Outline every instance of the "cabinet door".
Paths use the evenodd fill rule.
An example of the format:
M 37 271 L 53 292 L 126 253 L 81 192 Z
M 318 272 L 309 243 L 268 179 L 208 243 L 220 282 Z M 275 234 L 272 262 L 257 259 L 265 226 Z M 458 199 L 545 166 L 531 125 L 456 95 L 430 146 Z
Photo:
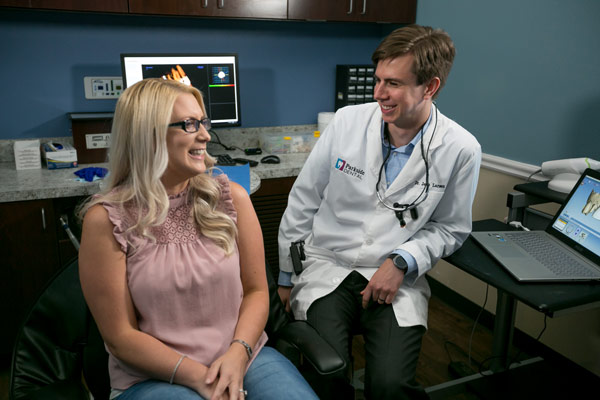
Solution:
M 283 19 L 287 18 L 287 0 L 176 0 L 167 2 L 162 0 L 130 0 L 130 13 L 169 15 L 194 16 L 219 17 L 252 18 Z
M 330 0 L 326 1 L 318 0 L 288 0 L 288 19 L 313 20 L 346 21 L 355 21 L 356 2 L 361 0 Z
M 366 22 L 406 23 L 407 24 L 416 22 L 416 0 L 355 0 L 355 4 L 356 21 Z
M 216 5 L 212 10 L 211 15 L 217 17 L 255 18 L 276 19 L 287 19 L 287 0 L 208 0 L 216 3 Z
M 0 0 L 0 6 L 17 7 L 40 9 L 55 9 L 60 10 L 83 11 L 110 12 L 115 12 L 128 13 L 128 0 L 104 0 L 100 1 L 94 0 Z
M 288 19 L 316 20 L 341 21 L 375 22 L 406 23 L 414 23 L 416 18 L 416 0 L 332 0 L 328 1 L 316 0 L 289 0 Z
M 35 200 L 0 204 L 0 310 L 3 320 L 3 327 L 0 331 L 0 353 L 5 354 L 10 353 L 16 334 L 24 315 L 46 283 L 60 267 L 58 252 L 55 217 L 52 200 Z
M 261 226 L 263 236 L 265 251 L 265 258 L 271 269 L 274 278 L 277 280 L 279 273 L 278 238 L 278 231 L 282 216 L 287 206 L 289 193 L 295 181 L 296 177 L 290 177 L 286 178 L 262 179 L 260 189 L 251 195 L 251 199 Z
M 129 0 L 129 9 L 130 13 L 169 15 L 183 15 L 206 16 L 210 15 L 208 7 L 210 0 L 173 0 L 169 1 L 159 0 Z

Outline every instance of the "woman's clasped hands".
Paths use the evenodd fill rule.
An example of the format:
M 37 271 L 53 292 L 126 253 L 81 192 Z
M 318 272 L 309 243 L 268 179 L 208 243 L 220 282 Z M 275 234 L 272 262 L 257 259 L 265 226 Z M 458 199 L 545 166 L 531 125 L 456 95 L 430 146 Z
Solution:
M 245 349 L 241 346 L 233 345 L 220 357 L 215 360 L 211 365 L 206 375 L 205 384 L 215 388 L 209 400 L 241 400 L 245 399 L 245 391 L 243 388 L 243 380 L 248 361 L 248 357 Z

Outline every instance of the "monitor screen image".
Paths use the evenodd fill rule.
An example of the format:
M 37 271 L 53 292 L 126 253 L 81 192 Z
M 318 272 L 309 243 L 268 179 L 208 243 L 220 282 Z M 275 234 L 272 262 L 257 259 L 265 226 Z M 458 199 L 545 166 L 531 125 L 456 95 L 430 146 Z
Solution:
M 194 86 L 202 92 L 208 117 L 211 119 L 213 127 L 241 126 L 241 116 L 239 96 L 239 88 L 237 54 L 121 54 L 121 62 L 124 86 L 128 87 L 143 79 L 150 78 L 159 78 L 175 80 Z

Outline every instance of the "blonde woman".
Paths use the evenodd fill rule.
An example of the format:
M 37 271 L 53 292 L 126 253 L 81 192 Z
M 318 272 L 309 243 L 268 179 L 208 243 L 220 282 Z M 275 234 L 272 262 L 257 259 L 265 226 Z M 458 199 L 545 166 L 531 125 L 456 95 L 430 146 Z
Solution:
M 111 399 L 247 399 L 316 398 L 315 394 L 290 362 L 273 349 L 264 346 L 267 339 L 264 329 L 268 313 L 268 297 L 261 230 L 249 197 L 242 187 L 228 180 L 225 175 L 212 176 L 210 171 L 215 162 L 206 152 L 210 125 L 200 91 L 177 82 L 159 79 L 146 79 L 125 90 L 118 101 L 114 117 L 108 183 L 104 191 L 90 200 L 80 211 L 84 218 L 79 261 L 81 282 L 85 298 L 97 323 L 109 353 L 109 371 L 112 389 Z

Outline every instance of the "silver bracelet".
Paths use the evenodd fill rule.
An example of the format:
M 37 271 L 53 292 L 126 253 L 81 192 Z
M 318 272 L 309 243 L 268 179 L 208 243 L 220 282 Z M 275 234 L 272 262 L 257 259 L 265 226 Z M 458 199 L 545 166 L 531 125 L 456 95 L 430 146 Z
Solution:
M 253 352 L 251 346 L 247 343 L 244 341 L 240 339 L 233 339 L 231 343 L 229 344 L 238 343 L 244 346 L 246 350 L 249 361 L 252 357 Z
M 169 384 L 173 384 L 173 381 L 176 373 L 178 369 L 184 358 L 186 358 L 186 355 L 182 355 L 179 359 L 174 368 L 171 376 L 169 382 Z

